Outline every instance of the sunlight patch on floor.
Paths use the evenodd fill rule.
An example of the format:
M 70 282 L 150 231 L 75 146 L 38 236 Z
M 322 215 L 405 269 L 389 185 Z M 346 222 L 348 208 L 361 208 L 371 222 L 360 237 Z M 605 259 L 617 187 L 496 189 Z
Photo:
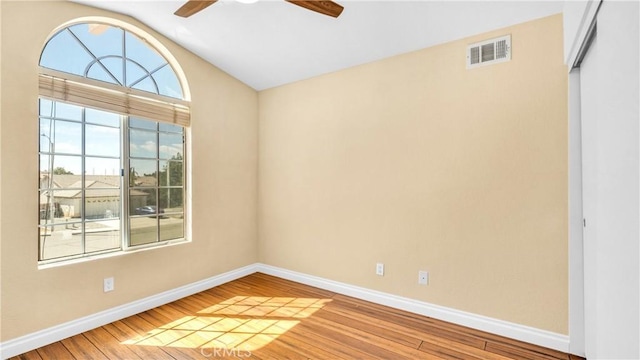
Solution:
M 215 349 L 241 349 L 245 351 L 254 351 L 268 344 L 296 326 L 302 319 L 310 316 L 331 301 L 330 299 L 284 297 L 265 297 L 237 296 L 204 309 L 192 316 L 186 316 L 149 331 L 146 335 L 130 339 L 121 343 L 128 345 Z

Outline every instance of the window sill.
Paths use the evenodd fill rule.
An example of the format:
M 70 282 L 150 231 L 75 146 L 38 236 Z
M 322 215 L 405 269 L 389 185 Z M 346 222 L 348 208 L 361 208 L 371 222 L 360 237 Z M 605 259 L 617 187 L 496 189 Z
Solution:
M 43 270 L 65 266 L 79 264 L 104 259 L 127 255 L 131 254 L 174 246 L 188 243 L 192 240 L 184 239 L 177 239 L 146 245 L 141 245 L 133 247 L 94 254 L 65 259 L 56 259 L 41 261 L 38 262 L 38 270 Z

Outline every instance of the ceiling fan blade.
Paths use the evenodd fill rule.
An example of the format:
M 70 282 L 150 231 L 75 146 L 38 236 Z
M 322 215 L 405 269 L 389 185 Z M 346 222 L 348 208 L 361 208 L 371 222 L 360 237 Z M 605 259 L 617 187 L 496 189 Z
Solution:
M 218 0 L 189 0 L 173 14 L 183 17 L 189 17 L 195 14 L 216 2 Z
M 312 11 L 316 12 L 336 18 L 341 14 L 344 7 L 332 1 L 312 0 L 306 0 L 308 1 L 300 0 L 285 0 L 288 2 L 302 7 Z

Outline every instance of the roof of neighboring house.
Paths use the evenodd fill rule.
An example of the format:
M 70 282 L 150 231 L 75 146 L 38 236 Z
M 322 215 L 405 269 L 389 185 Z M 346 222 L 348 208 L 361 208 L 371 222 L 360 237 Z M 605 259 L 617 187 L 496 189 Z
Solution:
M 85 176 L 84 186 L 85 190 L 85 198 L 95 198 L 120 197 L 121 193 L 119 186 L 119 177 L 90 176 L 96 178 L 108 178 L 109 182 L 95 180 L 91 180 L 89 176 Z M 54 198 L 74 199 L 78 199 L 82 197 L 81 189 L 83 184 L 80 175 L 54 175 L 54 179 L 58 180 L 59 176 L 64 178 L 57 184 L 66 184 L 66 187 L 58 187 L 53 189 Z M 43 191 L 40 196 L 40 204 L 47 203 L 49 199 L 48 191 Z M 148 196 L 149 194 L 139 190 L 130 190 L 130 196 Z M 113 178 L 118 178 L 118 183 L 114 185 Z M 73 182 L 70 180 L 76 180 Z
M 153 186 L 157 185 L 157 180 L 155 176 L 142 176 L 135 179 L 135 185 L 138 186 Z
M 82 175 L 60 175 L 54 174 L 53 179 L 54 187 L 61 188 L 69 188 L 73 185 L 80 182 L 82 179 Z M 85 175 L 85 181 L 94 181 L 108 185 L 106 187 L 120 187 L 121 176 L 117 175 Z M 47 173 L 40 173 L 40 180 L 48 180 L 49 174 Z

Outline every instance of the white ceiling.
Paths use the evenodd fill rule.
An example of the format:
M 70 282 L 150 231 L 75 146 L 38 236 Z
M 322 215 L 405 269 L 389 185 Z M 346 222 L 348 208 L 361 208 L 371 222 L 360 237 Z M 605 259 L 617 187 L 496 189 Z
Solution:
M 563 1 L 409 1 L 389 0 L 385 1 L 337 0 L 345 9 L 338 19 L 312 12 L 281 0 L 261 0 L 254 4 L 245 4 L 232 0 L 221 0 L 193 16 L 185 19 L 172 15 L 185 1 L 163 0 L 138 0 L 134 1 L 100 0 L 71 0 L 77 2 L 132 16 L 255 89 L 262 90 L 407 52 L 562 12 Z

